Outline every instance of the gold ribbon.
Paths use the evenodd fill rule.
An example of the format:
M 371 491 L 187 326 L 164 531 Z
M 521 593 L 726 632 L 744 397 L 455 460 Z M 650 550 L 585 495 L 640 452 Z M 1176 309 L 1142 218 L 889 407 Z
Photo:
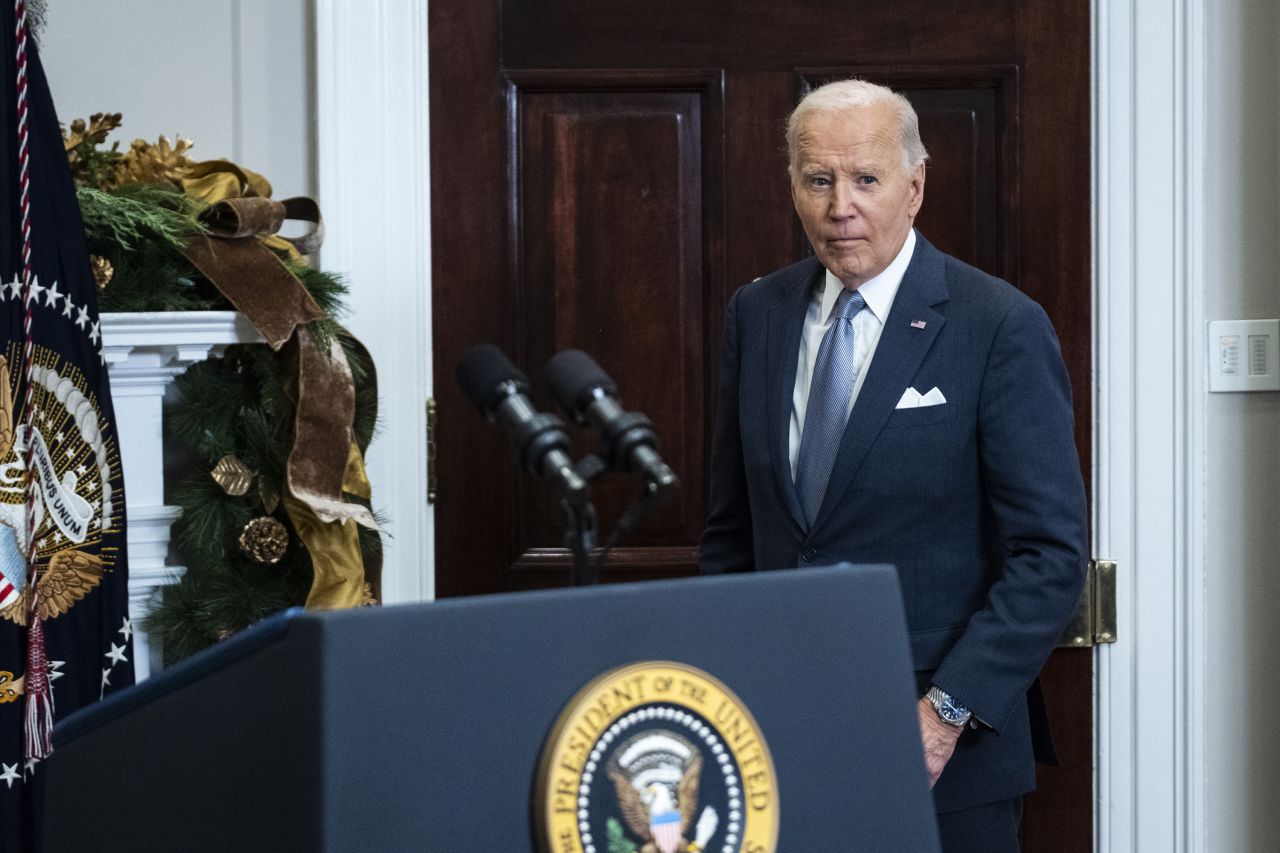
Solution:
M 292 495 L 285 495 L 282 502 L 297 532 L 306 544 L 312 561 L 314 578 L 306 603 L 306 608 L 324 610 L 356 607 L 364 603 L 366 582 L 370 587 L 376 600 L 380 598 L 380 572 L 377 567 L 366 564 L 360 550 L 357 530 L 354 524 L 323 522 L 310 507 Z M 359 449 L 354 442 L 350 445 L 342 490 L 358 497 L 371 498 L 371 488 Z
M 185 172 L 185 176 L 179 182 L 185 194 L 208 204 L 230 198 L 253 197 L 269 197 L 273 194 L 271 184 L 264 176 L 225 160 L 210 160 L 192 164 Z
M 355 524 L 323 523 L 305 503 L 286 493 L 282 502 L 299 536 L 306 545 L 313 567 L 313 581 L 305 606 L 309 609 L 340 609 L 361 606 L 364 596 L 365 573 Z
M 269 198 L 271 186 L 263 177 L 224 160 L 197 163 L 182 181 L 184 191 L 210 205 L 199 215 L 209 234 L 191 239 L 183 254 L 249 321 L 276 352 L 293 342 L 288 354 L 295 363 L 295 431 L 287 467 L 284 507 L 312 559 L 314 576 L 308 608 L 329 609 L 361 605 L 366 581 L 376 592 L 380 587 L 380 566 L 364 566 L 354 522 L 378 530 L 369 508 L 343 499 L 344 492 L 369 500 L 372 492 L 351 427 L 355 411 L 354 381 L 344 350 L 336 340 L 323 352 L 307 329 L 308 323 L 326 316 L 296 276 L 282 263 L 280 252 L 299 258 L 318 249 L 324 233 L 318 205 L 311 199 L 295 198 L 281 202 Z M 313 228 L 301 237 L 285 241 L 276 233 L 287 218 L 313 222 Z

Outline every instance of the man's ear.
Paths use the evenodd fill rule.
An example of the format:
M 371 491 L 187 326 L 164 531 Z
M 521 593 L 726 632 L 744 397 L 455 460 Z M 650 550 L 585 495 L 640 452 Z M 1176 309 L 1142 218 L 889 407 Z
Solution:
M 923 202 L 926 173 L 926 167 L 924 163 L 917 165 L 910 179 L 911 191 L 911 199 L 909 205 L 909 213 L 912 218 L 916 216 Z

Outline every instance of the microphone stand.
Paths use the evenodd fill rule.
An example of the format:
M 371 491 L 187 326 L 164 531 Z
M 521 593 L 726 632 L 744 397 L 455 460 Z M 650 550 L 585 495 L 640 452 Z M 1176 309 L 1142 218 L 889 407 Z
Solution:
M 605 556 L 623 534 L 637 527 L 661 506 L 675 488 L 674 482 L 654 482 L 647 479 L 640 494 L 618 520 L 615 528 L 593 561 L 591 553 L 597 549 L 598 526 L 596 512 L 586 490 L 568 493 L 562 497 L 561 504 L 566 516 L 565 544 L 573 556 L 571 582 L 573 586 L 593 585 L 599 583 L 599 572 Z M 575 470 L 584 481 L 591 481 L 609 468 L 597 455 L 589 454 L 576 463 Z
M 603 550 L 606 552 L 614 546 L 623 534 L 638 527 L 663 504 L 674 487 L 670 484 L 646 480 L 641 492 L 619 519 L 613 532 L 605 543 Z
M 597 514 L 588 492 L 585 488 L 568 492 L 562 495 L 561 506 L 566 516 L 565 545 L 571 551 L 573 559 L 570 581 L 573 586 L 595 585 L 598 581 L 598 565 L 591 560 L 591 553 L 597 548 Z M 605 469 L 597 457 L 589 455 L 581 460 L 574 468 L 581 480 L 589 482 Z
M 571 585 L 576 586 L 595 585 L 598 581 L 598 572 L 590 557 L 591 552 L 596 548 L 596 539 L 597 533 L 595 508 L 591 503 L 575 505 L 563 500 L 562 504 L 567 516 L 565 542 L 574 557 L 571 573 Z

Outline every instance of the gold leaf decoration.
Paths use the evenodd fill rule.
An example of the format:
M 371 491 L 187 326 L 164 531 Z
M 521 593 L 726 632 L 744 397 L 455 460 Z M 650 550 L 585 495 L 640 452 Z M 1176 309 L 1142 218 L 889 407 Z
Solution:
M 288 547 L 288 532 L 284 525 L 276 519 L 268 516 L 262 516 L 251 520 L 246 524 L 239 538 L 239 546 L 244 553 L 259 563 L 268 564 L 276 564 L 285 554 Z
M 66 152 L 73 181 L 78 186 L 88 185 L 105 190 L 113 185 L 113 175 L 121 158 L 115 143 L 108 149 L 103 146 L 109 134 L 120 126 L 122 119 L 121 114 L 94 113 L 87 122 L 82 119 L 73 120 L 69 128 L 61 127 Z
M 248 493 L 254 477 L 253 472 L 233 454 L 228 454 L 219 460 L 211 472 L 211 476 L 223 489 L 225 493 L 231 496 L 242 496 Z
M 86 143 L 97 146 L 104 143 L 111 132 L 122 125 L 122 113 L 93 113 L 87 122 L 83 119 L 78 118 L 72 121 L 69 128 L 62 128 L 65 150 L 70 154 Z

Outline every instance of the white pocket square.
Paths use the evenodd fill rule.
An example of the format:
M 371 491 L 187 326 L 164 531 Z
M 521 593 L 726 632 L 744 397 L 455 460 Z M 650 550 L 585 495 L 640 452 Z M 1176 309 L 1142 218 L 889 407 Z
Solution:
M 923 395 L 912 387 L 907 387 L 894 409 L 907 409 L 940 405 L 947 402 L 939 388 L 935 386 Z

